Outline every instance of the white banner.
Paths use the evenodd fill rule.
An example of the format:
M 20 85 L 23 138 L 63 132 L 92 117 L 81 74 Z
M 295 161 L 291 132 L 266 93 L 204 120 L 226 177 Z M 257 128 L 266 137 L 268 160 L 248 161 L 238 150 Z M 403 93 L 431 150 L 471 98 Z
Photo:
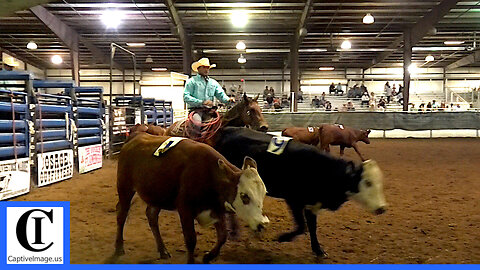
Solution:
M 30 167 L 28 158 L 22 158 L 22 159 L 2 161 L 0 163 L 0 200 L 4 200 L 10 198 L 23 194 L 28 193 L 30 189 Z
M 102 146 L 103 145 L 99 144 L 97 145 L 93 145 L 89 146 L 81 147 L 78 148 L 78 152 L 79 172 L 81 173 L 85 173 L 102 167 Z
M 73 152 L 72 148 L 67 150 L 63 150 L 50 152 L 37 155 L 38 163 L 38 185 L 39 187 L 43 186 L 63 180 L 73 177 Z

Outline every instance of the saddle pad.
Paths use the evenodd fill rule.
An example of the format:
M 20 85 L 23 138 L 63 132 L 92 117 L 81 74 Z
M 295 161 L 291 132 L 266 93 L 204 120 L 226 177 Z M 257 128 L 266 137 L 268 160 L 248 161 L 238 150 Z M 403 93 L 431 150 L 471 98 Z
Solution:
M 269 152 L 273 154 L 280 155 L 282 154 L 289 141 L 293 138 L 290 137 L 276 136 L 273 136 L 271 140 L 269 145 L 267 149 L 267 152 Z
M 160 156 L 160 154 L 164 153 L 170 149 L 171 148 L 172 148 L 181 141 L 187 138 L 179 137 L 171 137 L 162 143 L 156 150 L 153 155 L 156 156 Z

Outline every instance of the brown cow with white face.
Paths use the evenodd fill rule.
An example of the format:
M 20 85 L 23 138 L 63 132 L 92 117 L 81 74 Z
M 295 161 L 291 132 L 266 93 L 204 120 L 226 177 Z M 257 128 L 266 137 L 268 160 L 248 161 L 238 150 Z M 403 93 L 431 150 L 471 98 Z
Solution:
M 123 242 L 123 229 L 133 195 L 137 193 L 148 205 L 146 212 L 150 227 L 154 235 L 161 258 L 166 258 L 170 257 L 161 237 L 158 226 L 158 216 L 161 209 L 172 210 L 178 209 L 188 253 L 188 263 L 194 263 L 194 251 L 196 244 L 196 234 L 194 226 L 195 219 L 203 226 L 208 226 L 214 224 L 217 231 L 217 243 L 213 249 L 203 257 L 203 262 L 208 263 L 219 255 L 221 246 L 226 242 L 227 236 L 225 217 L 226 211 L 232 211 L 249 224 L 250 228 L 254 230 L 260 230 L 269 220 L 262 213 L 263 201 L 266 194 L 266 188 L 257 171 L 256 161 L 246 156 L 241 170 L 230 163 L 220 154 L 208 145 L 184 138 L 180 138 L 176 143 L 170 144 L 172 137 L 150 135 L 143 132 L 138 132 L 122 148 L 118 162 L 117 185 L 119 200 L 117 207 L 117 236 L 115 246 L 115 252 L 110 261 L 114 260 L 124 253 Z M 166 145 L 162 153 L 157 153 L 160 145 Z
M 325 151 L 330 152 L 330 145 L 340 145 L 340 155 L 343 156 L 345 147 L 353 147 L 363 162 L 366 160 L 362 155 L 358 149 L 357 142 L 360 141 L 370 145 L 370 141 L 368 137 L 370 130 L 361 130 L 337 124 L 324 124 L 319 127 L 300 128 L 296 127 L 287 128 L 282 131 L 282 135 L 291 137 L 295 140 L 308 144 L 315 145 L 320 149 Z

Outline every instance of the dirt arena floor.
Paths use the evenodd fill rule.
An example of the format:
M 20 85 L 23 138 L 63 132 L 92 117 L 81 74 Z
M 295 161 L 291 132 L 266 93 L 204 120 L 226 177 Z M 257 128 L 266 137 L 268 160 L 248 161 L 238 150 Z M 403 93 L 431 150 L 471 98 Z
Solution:
M 318 233 L 320 242 L 329 254 L 329 258 L 319 261 L 312 254 L 307 233 L 300 236 L 290 243 L 279 243 L 275 241 L 278 234 L 292 229 L 293 225 L 289 211 L 282 200 L 267 198 L 263 209 L 271 221 L 262 239 L 255 239 L 247 228 L 242 227 L 240 241 L 227 241 L 215 263 L 242 264 L 246 263 L 277 264 L 317 263 L 334 264 L 370 264 L 401 263 L 405 264 L 480 263 L 480 139 L 406 139 L 390 140 L 374 139 L 371 145 L 360 145 L 365 156 L 377 160 L 385 174 L 385 195 L 390 207 L 386 214 L 379 216 L 370 215 L 353 202 L 348 202 L 336 212 L 321 212 L 318 217 Z M 73 179 L 36 190 L 15 200 L 41 201 L 46 200 L 71 202 L 71 263 L 101 263 L 112 254 L 116 227 L 116 161 L 106 161 L 103 169 L 84 175 L 77 175 Z M 120 259 L 118 263 L 186 263 L 186 251 L 177 212 L 162 211 L 159 218 L 161 234 L 173 258 L 166 260 L 160 260 L 144 213 L 146 205 L 135 195 L 125 230 L 125 248 L 127 254 Z M 196 254 L 196 259 L 199 263 L 204 253 L 213 247 L 216 238 L 213 226 L 205 229 L 197 226 L 198 240 Z M 347 158 L 359 160 L 352 149 L 347 149 Z M 337 156 L 339 147 L 333 147 Z

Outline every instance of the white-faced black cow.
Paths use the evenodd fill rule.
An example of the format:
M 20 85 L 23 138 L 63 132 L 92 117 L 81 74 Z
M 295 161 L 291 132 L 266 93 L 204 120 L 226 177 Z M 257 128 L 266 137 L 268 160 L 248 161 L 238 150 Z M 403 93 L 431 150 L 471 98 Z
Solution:
M 291 241 L 296 236 L 304 232 L 306 219 L 311 238 L 311 246 L 316 255 L 324 257 L 326 254 L 318 242 L 316 232 L 316 213 L 321 209 L 337 210 L 343 203 L 350 199 L 358 202 L 368 210 L 376 214 L 382 214 L 386 208 L 386 203 L 383 193 L 383 180 L 382 173 L 375 161 L 367 160 L 357 167 L 353 162 L 335 158 L 322 152 L 315 147 L 297 142 L 292 140 L 285 144 L 278 140 L 274 143 L 273 136 L 244 128 L 229 127 L 224 129 L 216 136 L 214 147 L 235 165 L 240 166 L 245 156 L 249 156 L 255 159 L 258 165 L 258 171 L 267 188 L 269 196 L 285 199 L 292 212 L 296 225 L 296 229 L 290 232 L 282 234 L 278 237 L 279 242 Z

